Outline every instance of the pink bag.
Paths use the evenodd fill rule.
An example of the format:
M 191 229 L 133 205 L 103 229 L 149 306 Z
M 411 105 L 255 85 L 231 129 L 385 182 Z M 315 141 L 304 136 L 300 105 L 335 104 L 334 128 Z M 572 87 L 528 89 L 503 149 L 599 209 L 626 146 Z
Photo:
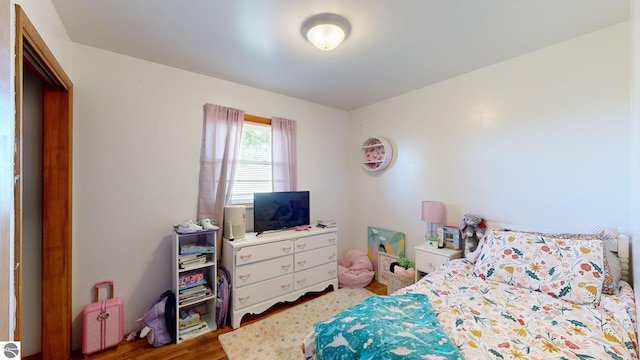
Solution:
M 83 332 L 82 353 L 86 356 L 92 353 L 103 350 L 110 347 L 117 346 L 119 342 L 123 339 L 124 313 L 124 304 L 123 299 L 114 297 L 114 282 L 109 280 L 96 283 L 94 288 L 96 301 L 86 306 L 83 311 Z M 101 301 L 99 299 L 99 288 L 107 283 L 110 287 L 110 294 L 109 298 Z

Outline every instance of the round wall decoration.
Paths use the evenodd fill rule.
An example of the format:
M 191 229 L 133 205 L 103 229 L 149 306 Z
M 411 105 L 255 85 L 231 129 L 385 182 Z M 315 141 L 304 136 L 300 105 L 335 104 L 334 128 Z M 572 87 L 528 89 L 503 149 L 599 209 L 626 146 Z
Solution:
M 390 143 L 387 139 L 380 137 L 371 137 L 364 141 L 361 147 L 361 163 L 363 168 L 368 171 L 380 171 L 385 169 L 390 164 L 393 155 L 393 151 Z

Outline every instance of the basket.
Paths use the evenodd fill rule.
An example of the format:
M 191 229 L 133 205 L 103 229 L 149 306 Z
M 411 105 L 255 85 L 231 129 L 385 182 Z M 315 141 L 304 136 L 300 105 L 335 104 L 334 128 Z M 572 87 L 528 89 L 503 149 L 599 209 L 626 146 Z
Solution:
M 390 273 L 389 280 L 387 287 L 387 295 L 390 295 L 400 289 L 407 286 L 414 284 L 415 280 L 414 277 L 408 277 L 403 275 L 399 275 L 394 273 Z

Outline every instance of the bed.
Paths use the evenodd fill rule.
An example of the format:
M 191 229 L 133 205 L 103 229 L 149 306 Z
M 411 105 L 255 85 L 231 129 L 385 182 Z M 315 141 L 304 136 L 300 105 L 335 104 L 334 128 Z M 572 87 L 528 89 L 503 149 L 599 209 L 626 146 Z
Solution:
M 374 296 L 330 318 L 317 323 L 314 330 L 304 339 L 303 350 L 306 359 L 606 359 L 638 359 L 638 351 L 635 298 L 628 279 L 629 239 L 608 229 L 586 234 L 538 232 L 493 225 L 483 239 L 477 259 L 457 259 L 443 265 L 414 284 L 399 290 L 390 296 Z

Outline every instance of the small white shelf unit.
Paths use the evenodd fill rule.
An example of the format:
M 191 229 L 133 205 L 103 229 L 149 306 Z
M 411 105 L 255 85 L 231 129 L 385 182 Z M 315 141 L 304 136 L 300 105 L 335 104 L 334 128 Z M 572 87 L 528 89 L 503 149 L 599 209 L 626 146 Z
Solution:
M 360 149 L 361 164 L 364 170 L 372 172 L 386 169 L 391 162 L 393 155 L 392 147 L 389 141 L 382 137 L 371 137 L 364 141 Z
M 174 230 L 174 238 L 172 263 L 173 271 L 173 290 L 176 296 L 176 343 L 180 343 L 217 329 L 216 320 L 217 278 L 216 245 L 216 239 L 218 228 L 211 230 L 206 230 L 187 233 L 180 233 Z M 181 289 L 181 277 L 201 271 L 210 292 L 198 295 L 191 300 L 182 298 L 187 296 L 186 289 Z M 205 258 L 203 263 L 181 265 L 180 260 L 181 250 L 192 244 L 206 244 L 210 250 L 201 253 Z M 180 328 L 181 313 L 195 310 L 200 316 L 201 324 L 184 329 Z

